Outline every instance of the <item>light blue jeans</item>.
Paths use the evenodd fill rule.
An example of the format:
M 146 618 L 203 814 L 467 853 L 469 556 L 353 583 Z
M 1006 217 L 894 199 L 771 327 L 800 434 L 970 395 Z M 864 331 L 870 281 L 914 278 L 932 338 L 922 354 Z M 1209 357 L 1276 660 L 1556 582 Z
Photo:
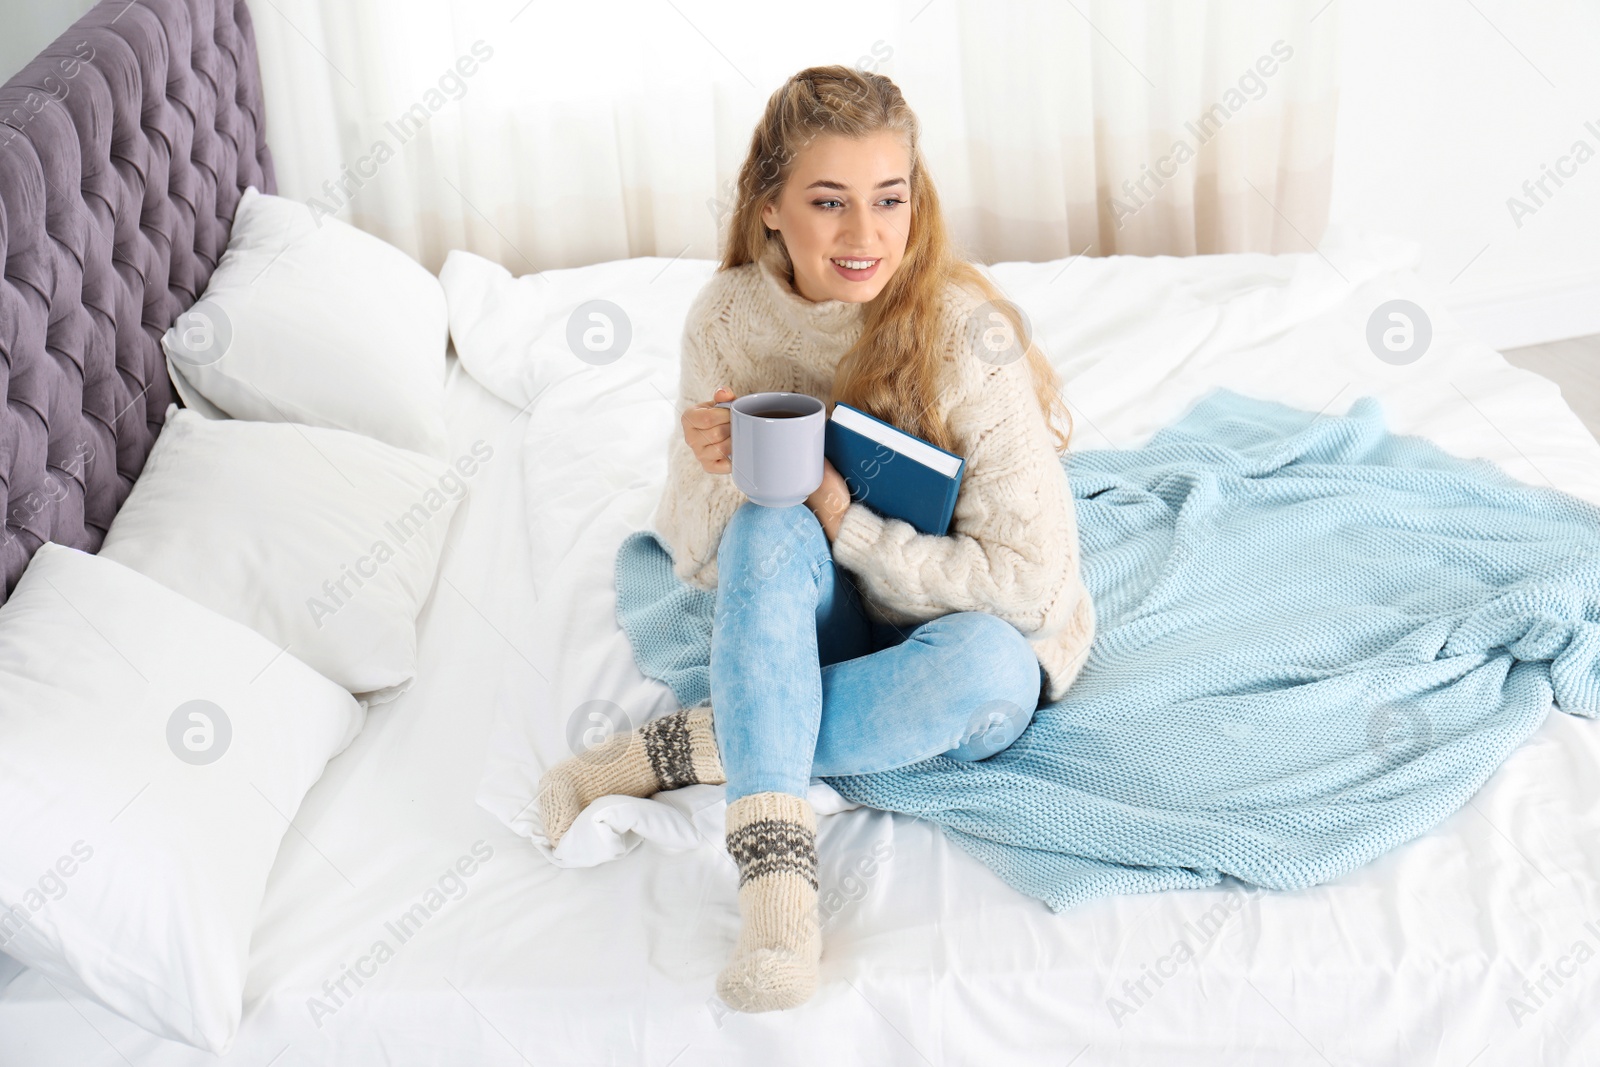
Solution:
M 980 760 L 1011 745 L 1032 719 L 1045 677 L 1030 644 L 1011 623 L 983 611 L 954 612 L 906 631 L 867 617 L 852 575 L 835 564 L 821 523 L 804 504 L 772 509 L 746 501 L 734 514 L 721 536 L 710 671 L 714 728 L 726 776 L 728 801 L 765 790 L 804 796 L 811 778 L 870 773 L 904 766 L 941 754 L 957 760 Z

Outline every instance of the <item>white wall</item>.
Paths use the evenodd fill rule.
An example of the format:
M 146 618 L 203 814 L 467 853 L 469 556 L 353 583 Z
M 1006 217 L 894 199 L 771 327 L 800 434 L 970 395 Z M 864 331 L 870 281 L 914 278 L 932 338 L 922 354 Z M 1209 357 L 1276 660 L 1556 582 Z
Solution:
M 1342 70 L 1330 223 L 1397 233 L 1418 240 L 1424 252 L 1421 273 L 1443 293 L 1454 312 L 1498 348 L 1600 332 L 1600 5 L 1586 0 L 1332 0 L 1339 5 Z M 1547 179 L 1543 206 L 1536 206 L 1521 187 L 1568 157 L 1579 139 L 1595 154 L 1583 165 L 1569 157 L 1562 187 Z M 1536 209 L 1517 225 L 1506 203 L 1514 195 Z
M 8 79 L 94 5 L 95 0 L 0 0 L 0 84 Z

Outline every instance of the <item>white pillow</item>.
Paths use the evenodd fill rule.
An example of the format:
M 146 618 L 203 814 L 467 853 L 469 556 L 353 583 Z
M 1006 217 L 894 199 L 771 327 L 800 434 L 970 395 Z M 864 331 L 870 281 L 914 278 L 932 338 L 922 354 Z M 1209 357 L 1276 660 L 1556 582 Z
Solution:
M 448 524 L 481 457 L 466 454 L 453 465 L 349 432 L 284 423 L 216 421 L 173 407 L 135 486 L 107 533 L 101 552 L 212 609 L 249 626 L 370 704 L 397 697 L 415 679 L 416 619 L 433 588 Z
M 308 206 L 249 188 L 239 201 L 226 250 L 199 301 L 176 320 L 162 339 L 169 372 L 186 405 L 214 417 L 308 424 L 352 431 L 442 458 L 447 447 L 442 404 L 448 330 L 444 292 L 433 274 L 402 252 L 378 238 L 333 218 L 314 219 Z
M 0 949 L 57 982 L 82 991 L 147 1029 L 218 1053 L 227 1049 L 239 1025 L 250 937 L 274 858 L 305 793 L 362 727 L 362 708 L 343 690 L 256 634 L 112 561 L 49 543 L 41 545 L 0 615 Z
M 498 396 L 519 407 L 529 405 L 545 388 L 567 377 L 623 359 L 636 368 L 644 361 L 668 362 L 675 372 L 685 320 L 693 300 L 716 270 L 715 261 L 643 257 L 514 277 L 504 266 L 464 250 L 450 251 L 438 277 L 447 297 L 450 332 L 456 354 L 472 377 Z

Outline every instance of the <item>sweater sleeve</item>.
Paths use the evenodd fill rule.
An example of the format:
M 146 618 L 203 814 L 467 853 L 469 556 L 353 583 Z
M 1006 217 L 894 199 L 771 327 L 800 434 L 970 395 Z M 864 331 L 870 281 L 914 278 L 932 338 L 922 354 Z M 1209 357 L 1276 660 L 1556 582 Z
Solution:
M 717 588 L 716 553 L 724 528 L 747 496 L 734 485 L 730 475 L 705 472 L 684 439 L 681 422 L 675 420 L 669 435 L 667 480 L 655 517 L 655 527 L 671 551 L 677 577 L 709 592 Z M 740 385 L 721 349 L 712 302 L 699 301 L 689 315 L 682 340 L 679 396 L 677 413 L 709 399 L 720 385 L 740 393 Z
M 853 572 L 891 623 L 910 624 L 958 611 L 983 611 L 1004 618 L 1033 641 L 1050 636 L 1071 621 L 1081 595 L 1076 517 L 1067 477 L 1033 390 L 1027 360 L 1017 359 L 1002 365 L 983 364 L 964 373 L 969 382 L 950 408 L 949 419 L 958 450 L 967 462 L 948 534 L 925 535 L 903 520 L 882 517 L 860 501 L 849 504 L 832 548 L 834 560 Z M 950 358 L 978 361 L 969 350 Z

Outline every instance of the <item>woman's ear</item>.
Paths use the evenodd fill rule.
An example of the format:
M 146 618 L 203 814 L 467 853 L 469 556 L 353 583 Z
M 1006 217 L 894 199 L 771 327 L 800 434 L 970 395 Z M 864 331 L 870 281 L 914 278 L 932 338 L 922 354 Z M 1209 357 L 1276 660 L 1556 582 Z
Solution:
M 778 207 L 775 200 L 769 200 L 761 209 L 761 219 L 769 231 L 780 231 L 780 227 L 777 225 Z

